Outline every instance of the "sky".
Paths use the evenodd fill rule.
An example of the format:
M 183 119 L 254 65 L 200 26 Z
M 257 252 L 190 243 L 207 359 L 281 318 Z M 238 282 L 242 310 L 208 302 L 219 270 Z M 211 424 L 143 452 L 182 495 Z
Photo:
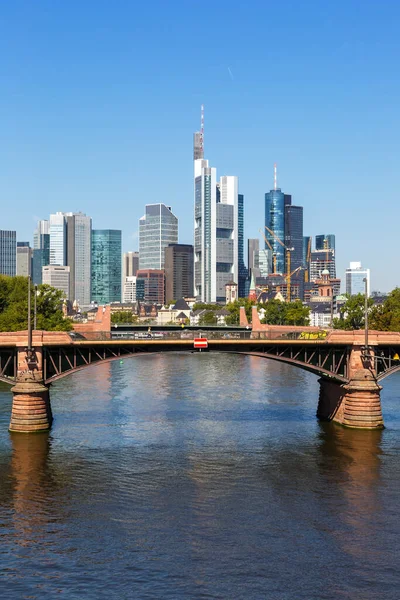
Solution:
M 138 250 L 138 222 L 147 203 L 165 202 L 179 219 L 179 242 L 193 243 L 193 132 L 200 128 L 200 104 L 205 105 L 205 156 L 220 175 L 237 175 L 245 201 L 245 234 L 256 238 L 264 220 L 264 194 L 273 187 L 273 164 L 277 162 L 279 187 L 293 197 L 293 203 L 304 206 L 304 235 L 335 233 L 338 276 L 342 278 L 349 261 L 359 261 L 371 270 L 371 289 L 388 291 L 400 285 L 398 261 L 399 242 L 400 38 L 398 34 L 400 3 L 396 0 L 339 0 L 330 3 L 319 0 L 249 0 L 158 0 L 145 2 L 92 0 L 63 2 L 51 0 L 0 0 L 0 229 L 17 229 L 17 240 L 32 240 L 35 222 L 57 211 L 81 211 L 93 217 L 93 227 L 122 229 L 124 250 Z

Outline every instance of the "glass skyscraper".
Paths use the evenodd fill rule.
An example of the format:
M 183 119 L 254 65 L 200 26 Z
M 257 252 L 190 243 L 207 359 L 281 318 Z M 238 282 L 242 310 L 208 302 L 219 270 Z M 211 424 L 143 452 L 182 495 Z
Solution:
M 277 237 L 284 243 L 285 231 L 285 195 L 280 188 L 276 188 L 265 194 L 265 226 L 272 230 Z M 284 249 L 274 237 L 265 229 L 265 235 L 272 248 L 272 250 L 276 257 L 276 269 L 278 273 L 285 273 L 285 253 Z M 265 247 L 267 250 L 268 246 L 265 242 Z
M 297 268 L 303 266 L 303 206 L 285 205 L 285 239 L 284 241 L 286 246 L 293 249 L 290 254 L 290 270 L 291 272 Z M 286 264 L 286 272 L 289 270 Z
M 248 270 L 245 265 L 244 256 L 244 197 L 242 194 L 238 194 L 238 294 L 241 299 L 247 296 L 246 289 L 246 284 L 248 277 Z
M 335 250 L 335 235 L 333 234 L 324 234 L 320 235 L 316 235 L 315 238 L 315 249 L 317 250 L 321 250 L 325 249 L 325 239 L 326 241 L 326 248 L 330 249 Z
M 91 278 L 92 285 L 91 296 L 92 301 L 102 304 L 107 304 L 113 302 L 121 302 L 121 264 L 122 242 L 122 235 L 120 230 L 92 230 L 92 255 Z
M 0 230 L 0 274 L 12 276 L 16 275 L 16 231 Z
M 151 204 L 145 206 L 145 214 L 139 221 L 139 269 L 164 269 L 165 249 L 169 244 L 178 243 L 178 219 L 172 212 L 171 208 L 163 204 Z
M 365 284 L 364 279 L 368 280 L 367 281 L 367 293 L 370 297 L 370 269 L 362 268 L 361 262 L 350 262 L 350 266 L 346 270 L 346 294 L 350 295 L 365 294 Z

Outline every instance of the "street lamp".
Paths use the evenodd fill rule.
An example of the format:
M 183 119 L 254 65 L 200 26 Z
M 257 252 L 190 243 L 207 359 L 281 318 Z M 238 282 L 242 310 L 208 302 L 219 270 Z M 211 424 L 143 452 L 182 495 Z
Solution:
M 363 282 L 365 283 L 365 302 L 364 315 L 365 325 L 364 323 L 365 329 L 365 356 L 367 356 L 368 352 L 368 280 L 367 278 L 363 278 Z
M 38 286 L 39 285 L 35 284 L 34 289 L 35 293 L 34 294 L 34 325 L 33 329 L 36 330 L 37 328 L 37 302 Z
M 32 276 L 28 275 L 28 352 L 31 353 L 32 349 L 32 332 L 31 313 L 31 277 Z

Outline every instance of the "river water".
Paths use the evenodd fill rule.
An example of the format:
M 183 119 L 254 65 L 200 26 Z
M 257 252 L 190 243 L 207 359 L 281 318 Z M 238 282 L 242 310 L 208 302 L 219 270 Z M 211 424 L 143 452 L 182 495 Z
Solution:
M 400 374 L 385 379 L 382 401 L 386 430 L 372 432 L 347 430 L 333 424 L 320 424 L 315 417 L 318 394 L 317 377 L 290 366 L 259 358 L 235 355 L 182 353 L 143 356 L 96 366 L 60 380 L 50 388 L 55 421 L 50 434 L 12 435 L 7 432 L 12 398 L 7 386 L 0 387 L 0 599 L 103 599 L 295 599 L 398 600 L 400 596 Z

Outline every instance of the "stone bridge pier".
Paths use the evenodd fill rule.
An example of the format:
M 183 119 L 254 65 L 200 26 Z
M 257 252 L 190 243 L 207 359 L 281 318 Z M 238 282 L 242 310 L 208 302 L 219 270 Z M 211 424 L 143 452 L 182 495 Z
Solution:
M 10 432 L 16 432 L 25 433 L 46 431 L 50 429 L 52 421 L 52 416 L 48 386 L 44 384 L 43 373 L 43 355 L 41 346 L 35 347 L 29 352 L 23 345 L 17 348 L 17 376 L 16 383 L 11 389 L 13 395 L 11 419 L 9 429 Z
M 363 429 L 370 429 L 383 428 L 383 421 L 380 397 L 381 386 L 377 383 L 376 374 L 373 368 L 373 348 L 369 348 L 370 358 L 364 358 L 362 352 L 362 346 L 353 346 L 351 353 L 349 365 L 349 383 L 341 384 L 331 379 L 323 377 L 319 380 L 320 390 L 317 417 L 323 420 L 331 420 L 347 427 Z

